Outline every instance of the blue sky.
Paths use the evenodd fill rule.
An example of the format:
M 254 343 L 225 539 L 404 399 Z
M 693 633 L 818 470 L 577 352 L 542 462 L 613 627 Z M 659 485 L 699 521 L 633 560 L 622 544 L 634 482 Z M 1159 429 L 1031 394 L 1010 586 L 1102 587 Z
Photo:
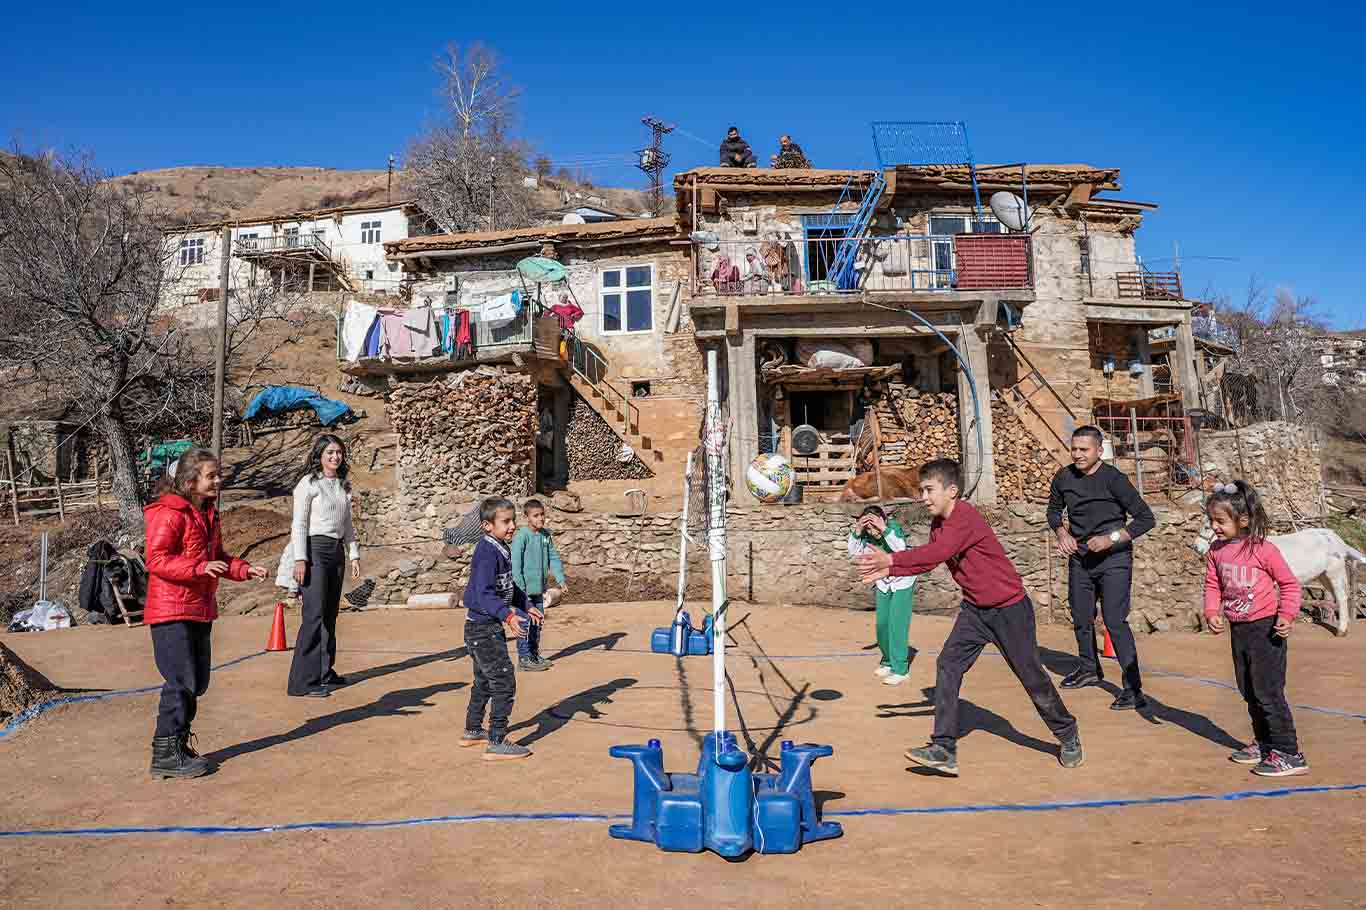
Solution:
M 1322 315 L 1340 327 L 1366 327 L 1366 224 L 1366 127 L 1362 122 L 1366 15 L 1361 4 L 1324 5 L 1197 3 L 1072 7 L 1044 3 L 948 6 L 781 3 L 721 4 L 384 4 L 336 0 L 307 4 L 25 4 L 7 12 L 0 47 L 0 126 L 6 143 L 89 150 L 112 172 L 192 164 L 381 167 L 438 111 L 432 59 L 446 42 L 480 40 L 502 51 L 509 79 L 524 89 L 518 133 L 561 163 L 589 162 L 597 183 L 635 186 L 644 180 L 626 158 L 647 139 L 638 119 L 649 112 L 681 126 L 669 141 L 674 170 L 712 162 L 724 127 L 736 122 L 764 160 L 783 131 L 792 133 L 817 166 L 846 167 L 872 164 L 871 120 L 964 120 L 979 161 L 1083 162 L 1123 168 L 1123 197 L 1161 203 L 1139 232 L 1139 252 L 1153 270 L 1168 269 L 1178 242 L 1188 290 L 1220 289 L 1239 300 L 1250 277 L 1318 298 Z

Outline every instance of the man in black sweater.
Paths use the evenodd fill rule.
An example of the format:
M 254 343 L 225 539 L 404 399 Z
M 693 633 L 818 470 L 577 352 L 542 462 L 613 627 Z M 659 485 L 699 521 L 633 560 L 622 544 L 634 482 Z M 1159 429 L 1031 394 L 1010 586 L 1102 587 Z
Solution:
M 1124 473 L 1101 461 L 1102 433 L 1097 427 L 1083 425 L 1072 435 L 1071 448 L 1074 464 L 1059 470 L 1052 481 L 1047 517 L 1057 536 L 1060 549 L 1069 556 L 1069 604 L 1076 634 L 1080 665 L 1060 682 L 1063 688 L 1077 688 L 1099 683 L 1103 676 L 1095 641 L 1094 623 L 1097 612 L 1097 594 L 1101 601 L 1100 612 L 1115 649 L 1122 673 L 1123 690 L 1110 707 L 1115 710 L 1130 710 L 1145 707 L 1134 636 L 1128 623 L 1133 562 L 1132 541 L 1155 526 L 1153 513 Z M 1068 525 L 1063 525 L 1063 511 L 1067 513 Z

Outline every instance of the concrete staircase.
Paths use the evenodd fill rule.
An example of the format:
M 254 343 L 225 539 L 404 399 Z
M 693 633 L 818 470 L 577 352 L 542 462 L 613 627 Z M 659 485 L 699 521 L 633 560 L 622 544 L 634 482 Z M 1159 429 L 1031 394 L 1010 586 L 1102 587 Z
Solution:
M 643 462 L 654 471 L 663 460 L 663 454 L 655 448 L 651 437 L 643 432 L 640 408 L 628 397 L 604 379 L 594 383 L 576 370 L 570 374 L 571 387 L 597 411 L 623 440 L 634 449 Z

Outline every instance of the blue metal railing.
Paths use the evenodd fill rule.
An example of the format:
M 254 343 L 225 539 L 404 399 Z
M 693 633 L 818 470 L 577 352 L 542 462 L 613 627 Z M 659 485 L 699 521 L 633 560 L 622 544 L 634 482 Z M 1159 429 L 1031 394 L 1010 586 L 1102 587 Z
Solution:
M 795 242 L 747 239 L 694 244 L 694 257 L 699 269 L 698 293 L 703 296 L 745 296 L 855 294 L 866 291 L 952 291 L 958 286 L 957 234 L 898 234 L 885 236 L 867 235 L 858 238 L 806 236 Z M 852 249 L 844 279 L 837 279 L 834 265 L 838 248 L 847 245 Z M 1033 286 L 1031 277 L 1020 284 L 1001 284 L 1002 289 Z M 790 261 L 794 252 L 800 261 Z
M 880 169 L 904 165 L 965 165 L 968 169 L 975 200 L 976 221 L 982 221 L 982 207 L 976 173 L 976 167 L 965 123 L 961 121 L 876 121 L 871 124 L 874 148 Z

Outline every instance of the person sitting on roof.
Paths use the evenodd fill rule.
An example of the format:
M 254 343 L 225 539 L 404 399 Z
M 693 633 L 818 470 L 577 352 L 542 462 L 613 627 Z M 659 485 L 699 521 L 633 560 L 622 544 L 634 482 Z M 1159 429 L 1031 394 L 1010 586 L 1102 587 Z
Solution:
M 741 138 L 738 128 L 733 126 L 728 131 L 726 139 L 720 145 L 720 166 L 729 167 L 745 168 L 756 167 L 756 158 L 748 142 Z
M 778 169 L 788 168 L 793 169 L 804 169 L 812 167 L 800 146 L 791 140 L 789 135 L 784 134 L 780 138 L 780 153 L 771 156 L 772 167 Z

